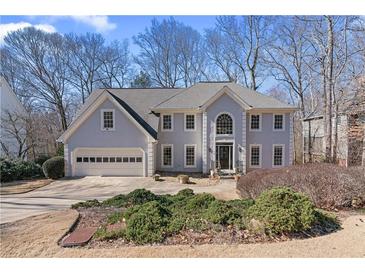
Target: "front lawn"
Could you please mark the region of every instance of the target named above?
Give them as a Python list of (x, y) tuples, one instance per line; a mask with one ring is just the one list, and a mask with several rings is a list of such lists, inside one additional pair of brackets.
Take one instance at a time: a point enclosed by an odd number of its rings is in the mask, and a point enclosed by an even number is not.
[(93, 246), (116, 245), (169, 244), (235, 243), (241, 243), (256, 242), (315, 236), (330, 232), (340, 228), (336, 219), (316, 209), (308, 198), (287, 188), (275, 188), (265, 192), (255, 201), (251, 199), (240, 199), (228, 201), (219, 200), (210, 194), (194, 194), (191, 189), (183, 189), (175, 195), (158, 195), (143, 189), (136, 190), (126, 195), (118, 195), (102, 202), (95, 200), (74, 204), (72, 208), (76, 209), (82, 214), (78, 226), (97, 226), (98, 229), (89, 245)]

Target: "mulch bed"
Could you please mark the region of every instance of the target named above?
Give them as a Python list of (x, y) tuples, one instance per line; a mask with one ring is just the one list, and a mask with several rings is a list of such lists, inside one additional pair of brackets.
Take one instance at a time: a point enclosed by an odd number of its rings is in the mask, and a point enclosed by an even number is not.
[[(182, 231), (178, 234), (167, 237), (163, 242), (155, 245), (189, 245), (212, 244), (241, 244), (252, 243), (275, 242), (285, 241), (293, 239), (304, 239), (324, 235), (332, 232), (336, 230), (335, 228), (330, 228), (324, 229), (318, 226), (315, 226), (309, 231), (298, 233), (293, 233), (289, 235), (270, 236), (265, 234), (253, 234), (246, 230), (239, 230), (229, 226), (217, 226), (213, 229), (207, 230), (203, 232), (198, 232), (191, 230), (186, 230)], [(100, 227), (107, 224), (107, 216), (115, 212), (123, 210), (124, 209), (109, 207), (110, 208), (98, 207), (92, 208), (79, 208), (80, 218), (74, 230), (95, 227)], [(87, 248), (92, 248), (96, 247), (101, 248), (116, 248), (119, 246), (138, 246), (135, 244), (129, 242), (122, 238), (111, 240), (98, 240), (93, 238), (84, 246)], [(108, 229), (118, 229), (125, 224), (118, 223), (117, 224), (108, 226)]]

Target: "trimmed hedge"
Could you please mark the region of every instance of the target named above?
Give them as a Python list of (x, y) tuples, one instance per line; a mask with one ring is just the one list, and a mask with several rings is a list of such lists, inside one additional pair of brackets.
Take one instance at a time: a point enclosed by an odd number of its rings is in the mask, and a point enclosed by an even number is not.
[(34, 162), (30, 161), (12, 160), (4, 159), (0, 159), (0, 173), (1, 177), (0, 180), (3, 184), (3, 182), (8, 182), (18, 180), (28, 179), (39, 178), (43, 177), (42, 167)]
[(63, 177), (64, 175), (64, 158), (59, 156), (55, 156), (57, 157), (54, 157), (45, 161), (42, 167), (44, 174), (47, 178), (57, 179)]

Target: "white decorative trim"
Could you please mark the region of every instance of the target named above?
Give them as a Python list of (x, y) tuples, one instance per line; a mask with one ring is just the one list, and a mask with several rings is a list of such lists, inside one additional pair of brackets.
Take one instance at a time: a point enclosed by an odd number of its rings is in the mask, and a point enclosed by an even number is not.
[[(272, 130), (275, 132), (280, 132), (285, 131), (285, 120), (286, 116), (285, 114), (273, 113), (272, 118), (273, 116), (272, 121), (273, 121), (272, 124)], [(280, 114), (283, 118), (282, 122), (283, 120), (282, 128), (280, 129), (276, 129), (274, 128), (275, 124), (275, 116), (279, 116)]]
[[(279, 168), (285, 166), (285, 145), (283, 144), (273, 144), (272, 147), (272, 168)], [(280, 147), (282, 147), (282, 165), (274, 165), (274, 148), (279, 146)]]
[[(161, 131), (164, 132), (172, 132), (174, 129), (174, 114), (172, 113), (168, 113), (170, 114), (162, 114), (161, 117)], [(171, 116), (171, 129), (164, 129), (163, 126), (163, 117), (165, 116)]]
[[(161, 167), (169, 168), (173, 168), (174, 164), (174, 151), (173, 144), (161, 144)], [(171, 147), (171, 165), (164, 165), (164, 156), (163, 151), (164, 153), (164, 147)]]
[[(229, 137), (233, 137), (235, 134), (235, 120), (233, 115), (231, 114), (233, 113), (227, 112), (221, 112), (217, 114), (214, 120), (214, 126), (215, 124), (214, 131), (215, 136), (220, 137), (225, 137), (223, 136)], [(217, 118), (221, 115), (223, 114), (226, 114), (230, 116), (232, 120), (232, 134), (217, 134), (216, 127), (217, 122)]]
[(68, 144), (64, 144), (64, 162), (65, 160), (64, 168), (65, 176), (68, 177), (66, 176), (71, 176), (71, 171), (69, 167), (69, 164), (71, 167), (71, 163), (69, 161), (69, 153)]
[[(115, 131), (115, 110), (113, 109), (102, 109), (100, 110), (101, 116), (101, 130), (104, 131)], [(105, 128), (104, 125), (104, 112), (112, 112), (113, 127), (111, 128)]]
[[(249, 131), (256, 132), (260, 132), (262, 129), (262, 114), (260, 113), (250, 113), (249, 118)], [(252, 115), (259, 115), (259, 129), (253, 129), (251, 128), (252, 122), (251, 124)]]
[(153, 146), (154, 144), (149, 140), (147, 148), (147, 165), (148, 163), (147, 170), (147, 176), (151, 176), (153, 175), (155, 171), (154, 170), (154, 151)]
[(202, 159), (203, 173), (207, 173), (208, 172), (207, 167), (207, 112), (204, 112), (203, 115), (203, 129), (202, 136), (203, 140), (202, 141)]
[[(196, 120), (196, 114), (194, 113), (184, 113), (184, 131), (187, 132), (195, 132), (197, 127), (196, 122), (197, 118)], [(193, 115), (194, 117), (194, 129), (187, 129), (186, 126), (186, 116), (189, 115)]]
[[(288, 165), (293, 165), (293, 161), (294, 143), (293, 124), (293, 113), (290, 113), (289, 130), (289, 161)], [(304, 135), (303, 133), (303, 137), (304, 139)], [(303, 144), (304, 146), (304, 142), (303, 140)]]
[(243, 174), (246, 174), (247, 169), (246, 156), (247, 158), (246, 146), (247, 148), (246, 141), (246, 137), (247, 139), (246, 132), (246, 124), (247, 116), (245, 111), (243, 111), (242, 114), (242, 151), (242, 171)]
[[(252, 168), (261, 168), (262, 166), (262, 145), (260, 144), (250, 144), (249, 147), (249, 167)], [(260, 154), (259, 161), (259, 165), (256, 165), (252, 166), (251, 163), (251, 157), (252, 147), (259, 147)]]
[(209, 106), (222, 96), (225, 95), (227, 95), (237, 103), (244, 109), (249, 109), (253, 108), (240, 97), (234, 92), (229, 88), (226, 86), (225, 86), (212, 97), (203, 104), (200, 108), (204, 110), (206, 110), (208, 106)]
[[(197, 156), (196, 158), (197, 154), (197, 144), (184, 144), (184, 168), (196, 168)], [(187, 165), (186, 162), (186, 149), (189, 145), (189, 147), (194, 147), (194, 165)]]

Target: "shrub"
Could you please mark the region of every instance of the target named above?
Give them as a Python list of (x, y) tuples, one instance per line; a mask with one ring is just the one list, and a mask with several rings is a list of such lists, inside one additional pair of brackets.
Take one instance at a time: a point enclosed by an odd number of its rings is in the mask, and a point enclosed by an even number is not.
[(126, 195), (122, 194), (119, 194), (102, 202), (102, 205), (108, 207), (124, 207), (126, 206), (128, 201)]
[(106, 230), (108, 229), (104, 226), (99, 228), (98, 228), (93, 237), (100, 240), (110, 240), (124, 237), (125, 235), (125, 229), (121, 229), (109, 231)]
[(126, 229), (126, 238), (136, 243), (141, 244), (157, 242), (161, 242), (165, 236), (165, 228), (168, 222), (168, 218), (170, 214), (168, 210), (160, 205), (157, 201), (152, 201), (144, 204), (135, 206), (127, 210), (127, 211), (124, 215), (126, 219), (127, 228)]
[(318, 164), (311, 164), (299, 165), (273, 170), (259, 170), (250, 172), (246, 175), (241, 177), (240, 181), (237, 183), (237, 187), (242, 197), (252, 198), (256, 198), (264, 191), (273, 187), (280, 186), (286, 186), (298, 192), (305, 193), (317, 207), (326, 209), (331, 208), (339, 208), (352, 206), (353, 199), (365, 202), (365, 167), (352, 167), (350, 168), (342, 167), (332, 164), (316, 163)]
[(83, 202), (79, 202), (71, 205), (71, 208), (74, 209), (82, 208), (99, 207), (101, 205), (99, 201), (95, 199), (91, 200), (88, 200)]
[(44, 162), (42, 167), (43, 169), (44, 175), (48, 178), (56, 179), (60, 178), (64, 176), (64, 158), (59, 156), (56, 156)]
[(108, 224), (115, 224), (122, 220), (123, 216), (123, 213), (119, 211), (113, 213), (108, 216)]
[(104, 205), (102, 206), (119, 207), (128, 207), (136, 205), (139, 205), (147, 202), (161, 199), (160, 197), (148, 190), (144, 189), (137, 189), (133, 191), (126, 195), (122, 194), (118, 195), (106, 200), (102, 203)]
[(208, 208), (208, 207), (212, 202), (216, 200), (214, 196), (211, 194), (205, 193), (201, 193), (203, 194), (197, 194), (193, 196), (189, 199), (187, 201), (185, 208), (188, 212), (194, 212), (201, 211)]
[(38, 157), (34, 160), (35, 163), (41, 166), (42, 166), (44, 162), (51, 158), (51, 156), (46, 155), (42, 155)]
[(30, 161), (12, 160), (2, 159), (0, 162), (0, 166), (1, 182), (8, 182), (16, 180), (28, 179), (35, 178), (43, 177), (43, 175), (41, 167), (34, 162)]
[(313, 203), (304, 194), (297, 193), (290, 189), (285, 187), (277, 187), (270, 190), (264, 191), (258, 198), (253, 206), (248, 209), (248, 216), (263, 223), (268, 233), (277, 233), (296, 232), (306, 230), (312, 226), (316, 220), (316, 215)]

